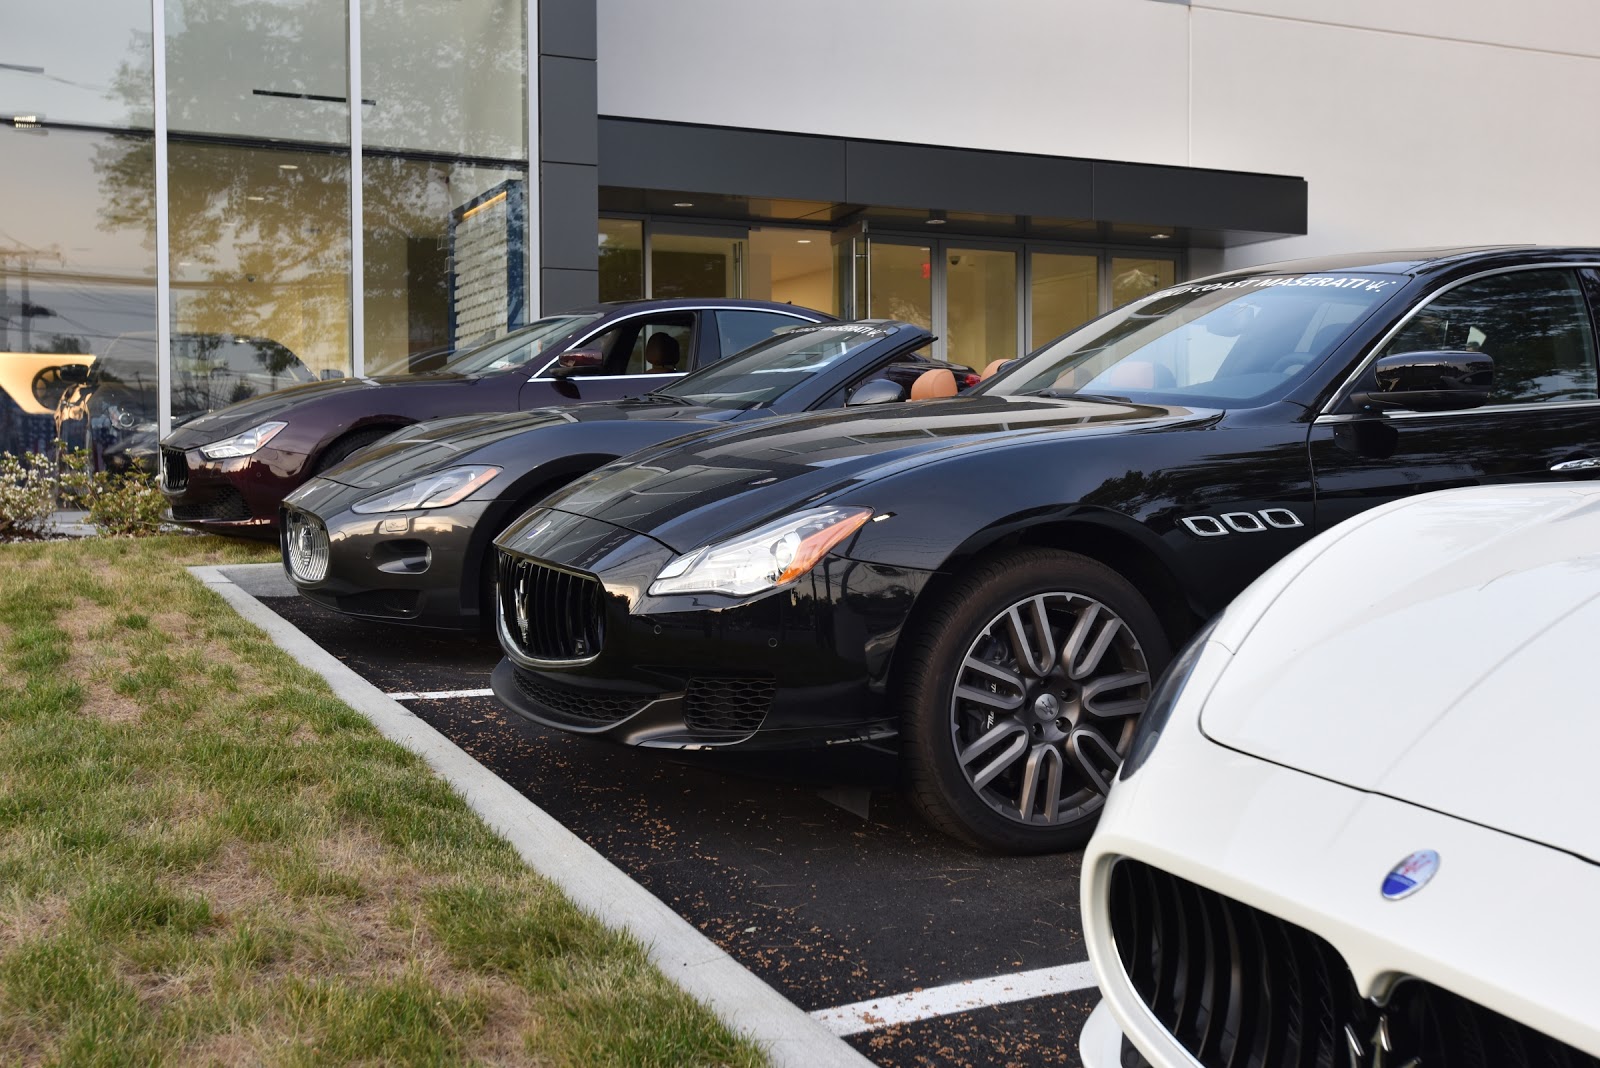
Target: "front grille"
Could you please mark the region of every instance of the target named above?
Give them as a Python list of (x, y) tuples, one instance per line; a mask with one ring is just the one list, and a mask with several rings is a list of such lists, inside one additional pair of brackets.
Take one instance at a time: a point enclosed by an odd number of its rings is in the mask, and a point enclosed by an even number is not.
[(284, 523), (283, 546), (284, 561), (293, 577), (304, 582), (318, 582), (325, 578), (329, 569), (330, 543), (326, 529), (320, 521), (304, 512), (292, 509), (287, 512)]
[(162, 489), (175, 493), (183, 491), (187, 487), (188, 467), (186, 453), (182, 450), (168, 446), (162, 446), (160, 451), (161, 457), (160, 475)]
[(770, 677), (698, 678), (690, 679), (684, 698), (684, 717), (686, 726), (694, 730), (751, 733), (760, 727), (771, 707), (775, 693), (775, 681)]
[(1382, 1010), (1362, 998), (1344, 961), (1330, 943), (1297, 926), (1138, 861), (1123, 859), (1113, 869), (1109, 901), (1111, 926), (1123, 967), (1139, 996), (1173, 1037), (1206, 1068), (1349, 1068), (1352, 1036), (1372, 1056), (1373, 1035), (1384, 1022), (1393, 1048), (1381, 1063), (1403, 1064), (1416, 1057), (1423, 1066), (1539, 1065), (1549, 1068), (1600, 1068), (1599, 1060), (1463, 998), (1420, 980), (1404, 980)]
[(641, 709), (650, 699), (634, 696), (590, 693), (549, 683), (519, 670), (514, 672), (514, 679), (520, 691), (532, 702), (556, 718), (596, 725), (606, 725), (619, 722)]
[(171, 505), (174, 519), (181, 521), (243, 521), (251, 518), (249, 507), (238, 490), (231, 486), (224, 486), (216, 489), (212, 495), (201, 501), (176, 501)]
[(592, 577), (543, 565), (525, 558), (501, 553), (497, 566), (500, 609), (505, 632), (516, 643), (519, 652), (533, 661), (566, 662), (592, 659), (599, 654), (603, 642), (604, 590), (600, 582)]

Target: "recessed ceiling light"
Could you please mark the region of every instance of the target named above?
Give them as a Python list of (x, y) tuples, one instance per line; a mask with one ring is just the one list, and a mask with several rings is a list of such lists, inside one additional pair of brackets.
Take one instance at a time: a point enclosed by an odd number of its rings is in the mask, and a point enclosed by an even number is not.
[(247, 195), (247, 201), (258, 202), (264, 201), (265, 197), (257, 195)]
[(284, 163), (286, 164), (279, 164), (278, 166), (279, 170), (292, 171), (299, 169), (298, 165), (290, 164)]
[(694, 206), (693, 202), (675, 202), (672, 206), (679, 208), (689, 208)]
[(803, 239), (797, 239), (797, 244), (807, 244), (812, 243), (812, 239)]
[(1167, 233), (1158, 233), (1150, 235), (1152, 240), (1166, 240), (1170, 239), (1172, 235)]
[(945, 225), (947, 221), (947, 213), (943, 210), (932, 210), (929, 214), (929, 218), (925, 221), (926, 225)]

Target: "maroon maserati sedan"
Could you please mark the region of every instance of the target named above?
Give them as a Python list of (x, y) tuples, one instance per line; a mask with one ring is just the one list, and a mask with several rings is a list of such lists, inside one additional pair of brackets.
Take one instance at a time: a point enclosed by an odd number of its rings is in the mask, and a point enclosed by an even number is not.
[(438, 372), (405, 376), (318, 381), (254, 397), (187, 422), (161, 441), (160, 481), (178, 523), (218, 533), (274, 538), (282, 499), (306, 480), (398, 429), (424, 419), (483, 412), (511, 411), (599, 400), (617, 400), (643, 393), (678, 375), (709, 365), (796, 323), (830, 321), (834, 317), (809, 309), (763, 301), (682, 299), (612, 303), (542, 319), (491, 342), (455, 353)]

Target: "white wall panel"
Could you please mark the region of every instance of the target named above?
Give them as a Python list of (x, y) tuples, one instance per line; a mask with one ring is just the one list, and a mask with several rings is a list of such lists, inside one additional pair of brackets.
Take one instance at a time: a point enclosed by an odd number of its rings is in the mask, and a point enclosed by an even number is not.
[(1237, 249), (1226, 256), (1229, 266), (1326, 251), (1489, 242), (1600, 243), (1600, 213), (1593, 209), (1594, 176), (1600, 173), (1600, 137), (1589, 113), (1590, 103), (1600, 98), (1600, 60), (1193, 9), (1193, 165), (1301, 175), (1309, 182), (1309, 236)]
[(1187, 9), (1181, 5), (1135, 0), (809, 0), (801, 4), (766, 0), (599, 0), (599, 110), (603, 114), (969, 147), (1183, 165), (1187, 151)]
[(1593, 0), (1516, 0), (1510, 4), (1501, 0), (1189, 0), (1194, 8), (1253, 13), (1292, 19), (1513, 47), (1600, 56), (1600, 5)]

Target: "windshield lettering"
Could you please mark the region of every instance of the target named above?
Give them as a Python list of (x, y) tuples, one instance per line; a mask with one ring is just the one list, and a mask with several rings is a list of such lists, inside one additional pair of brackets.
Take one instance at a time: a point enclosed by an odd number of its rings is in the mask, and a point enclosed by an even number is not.
[(1150, 295), (1091, 322), (1036, 351), (979, 389), (991, 396), (1021, 395), (1109, 397), (1131, 401), (1221, 407), (1253, 407), (1277, 400), (1324, 359), (1404, 283), (1400, 277), (1319, 273), (1315, 274), (1264, 274), (1179, 285)]

